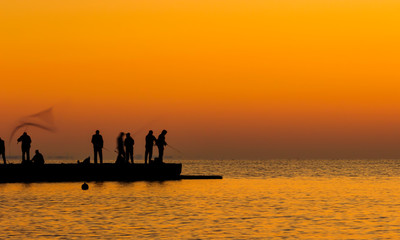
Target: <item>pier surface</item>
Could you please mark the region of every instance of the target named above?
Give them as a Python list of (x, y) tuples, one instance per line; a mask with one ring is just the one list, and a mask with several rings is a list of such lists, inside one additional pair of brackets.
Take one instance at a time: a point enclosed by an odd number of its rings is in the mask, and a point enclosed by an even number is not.
[(222, 179), (222, 176), (210, 175), (181, 175), (182, 168), (182, 164), (132, 164), (120, 165), (107, 163), (105, 164), (48, 164), (38, 166), (32, 165), (10, 164), (4, 165), (0, 165), (0, 183), (27, 182), (78, 182), (82, 181), (86, 182), (95, 181), (158, 181), (170, 180), (193, 179)]

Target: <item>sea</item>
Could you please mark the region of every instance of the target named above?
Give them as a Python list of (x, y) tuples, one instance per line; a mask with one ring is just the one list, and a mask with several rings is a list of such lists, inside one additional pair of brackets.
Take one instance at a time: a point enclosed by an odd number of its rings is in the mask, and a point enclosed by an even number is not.
[(85, 191), (81, 189), (82, 182), (56, 183), (22, 183), (0, 184), (0, 239), (400, 239), (400, 160), (392, 159), (267, 159), (263, 160), (165, 160), (169, 162), (182, 162), (184, 175), (223, 175), (223, 179), (195, 180), (119, 182), (89, 182), (89, 189)]

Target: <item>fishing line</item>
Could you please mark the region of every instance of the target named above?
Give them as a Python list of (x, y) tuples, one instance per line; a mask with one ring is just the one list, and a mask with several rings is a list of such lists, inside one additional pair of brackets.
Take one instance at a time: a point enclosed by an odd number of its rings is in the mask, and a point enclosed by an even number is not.
[(169, 147), (174, 150), (181, 154), (183, 154), (180, 150), (168, 144), (165, 146)]

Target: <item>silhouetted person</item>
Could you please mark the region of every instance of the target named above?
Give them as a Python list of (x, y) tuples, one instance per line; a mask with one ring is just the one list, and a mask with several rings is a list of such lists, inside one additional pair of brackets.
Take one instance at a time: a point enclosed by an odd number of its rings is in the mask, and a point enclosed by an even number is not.
[(158, 159), (159, 163), (162, 163), (163, 161), (164, 148), (167, 144), (165, 140), (165, 136), (167, 133), (166, 129), (165, 131), (164, 129), (161, 134), (159, 136), (156, 142), (158, 148), (159, 154)]
[(126, 162), (129, 163), (129, 158), (131, 158), (132, 163), (134, 163), (133, 154), (133, 150), (134, 140), (130, 135), (130, 133), (126, 133), (126, 137), (124, 143), (126, 150)]
[(35, 150), (35, 154), (32, 159), (33, 164), (36, 165), (44, 165), (44, 158), (42, 154), (37, 150)]
[(77, 159), (77, 164), (88, 165), (90, 164), (90, 156), (88, 157), (81, 162), (78, 160)]
[(153, 132), (151, 129), (145, 139), (146, 142), (145, 147), (145, 164), (147, 164), (147, 157), (149, 157), (149, 162), (151, 161), (152, 157), (154, 142), (158, 141), (157, 140), (153, 134)]
[[(29, 162), (30, 160), (30, 155), (31, 139), (29, 135), (25, 132), (17, 139), (17, 142), (23, 142), (21, 143), (22, 155), (22, 162), (27, 161)], [(25, 160), (25, 156), (26, 154), (26, 158)]]
[(96, 130), (96, 134), (92, 136), (92, 137), (91, 143), (93, 144), (94, 152), (94, 163), (97, 164), (97, 153), (99, 154), (100, 162), (101, 165), (103, 162), (102, 153), (103, 143), (103, 139), (101, 135), (99, 134), (99, 130)]
[(0, 153), (2, 156), (4, 163), (5, 164), (6, 164), (5, 149), (5, 144), (4, 139), (3, 141), (0, 137)]
[(124, 134), (122, 131), (117, 139), (117, 145), (118, 157), (122, 157), (125, 158), (124, 142), (123, 138)]

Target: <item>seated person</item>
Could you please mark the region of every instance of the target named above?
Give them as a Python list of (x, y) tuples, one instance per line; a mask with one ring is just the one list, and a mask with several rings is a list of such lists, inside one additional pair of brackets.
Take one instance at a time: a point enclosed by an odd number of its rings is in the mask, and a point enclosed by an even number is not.
[(91, 164), (90, 163), (90, 156), (88, 157), (81, 162), (78, 160), (77, 161), (78, 164), (87, 165)]
[(42, 154), (37, 150), (35, 150), (35, 154), (32, 159), (33, 164), (36, 165), (44, 165), (44, 158)]

